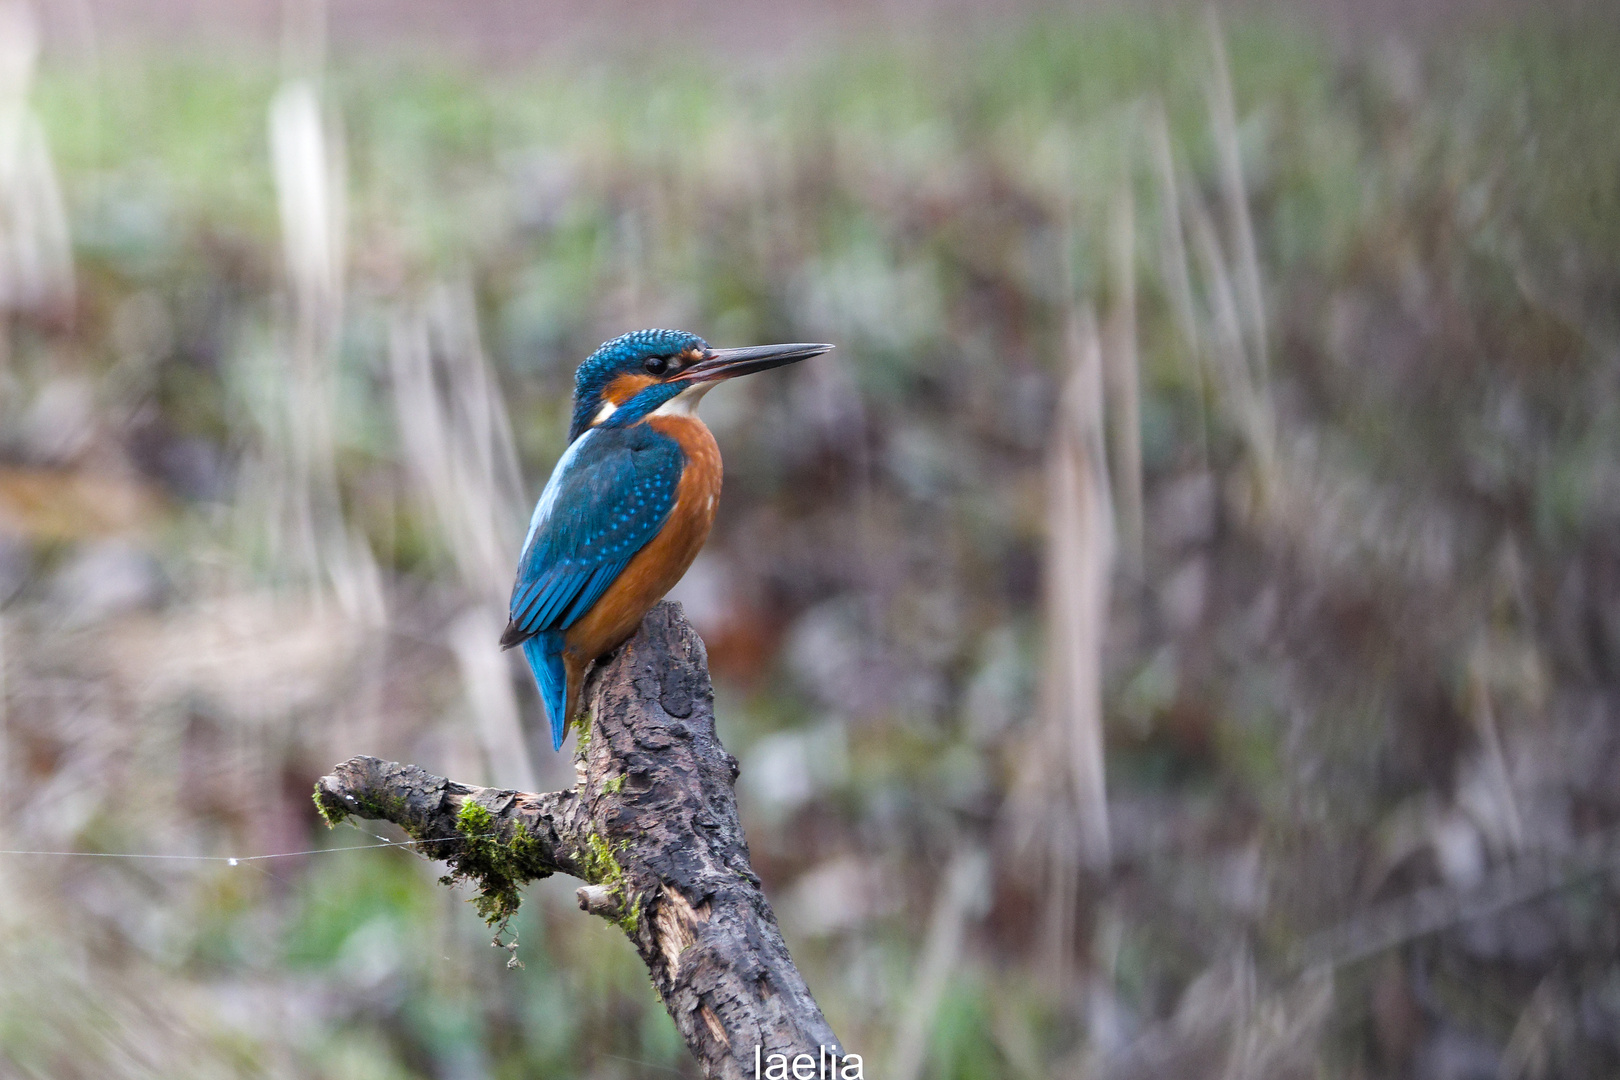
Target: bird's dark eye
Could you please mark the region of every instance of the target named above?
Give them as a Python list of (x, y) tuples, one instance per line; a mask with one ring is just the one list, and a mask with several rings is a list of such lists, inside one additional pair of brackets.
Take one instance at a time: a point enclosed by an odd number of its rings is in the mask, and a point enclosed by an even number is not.
[(662, 356), (654, 356), (646, 359), (643, 365), (645, 370), (649, 373), (655, 375), (659, 375), (665, 372), (669, 365), (669, 358)]

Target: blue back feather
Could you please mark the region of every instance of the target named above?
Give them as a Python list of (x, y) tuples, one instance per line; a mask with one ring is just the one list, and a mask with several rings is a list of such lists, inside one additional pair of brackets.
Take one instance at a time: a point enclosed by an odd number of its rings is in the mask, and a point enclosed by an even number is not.
[(630, 561), (663, 528), (673, 508), (686, 457), (675, 440), (643, 423), (627, 427), (601, 427), (588, 431), (561, 460), (541, 500), (518, 571), (510, 603), (512, 628), (525, 637), (523, 649), (545, 700), (555, 744), (559, 747), (567, 721), (565, 676), (561, 659), (565, 630), (591, 610)]
[(548, 716), (554, 750), (560, 750), (564, 736), (566, 723), (566, 673), (562, 661), (562, 632), (554, 631), (527, 639), (522, 646), (525, 657), (536, 679)]

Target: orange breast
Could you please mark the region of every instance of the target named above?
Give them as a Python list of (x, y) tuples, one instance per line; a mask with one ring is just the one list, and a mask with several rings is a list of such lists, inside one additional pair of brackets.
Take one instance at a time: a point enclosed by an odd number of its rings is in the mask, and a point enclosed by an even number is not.
[(655, 416), (646, 421), (661, 433), (677, 440), (687, 461), (678, 482), (676, 502), (664, 527), (634, 557), (591, 610), (567, 631), (565, 641), (570, 660), (581, 667), (617, 646), (635, 630), (643, 617), (682, 577), (707, 539), (715, 515), (723, 472), (719, 449), (707, 427), (693, 415)]

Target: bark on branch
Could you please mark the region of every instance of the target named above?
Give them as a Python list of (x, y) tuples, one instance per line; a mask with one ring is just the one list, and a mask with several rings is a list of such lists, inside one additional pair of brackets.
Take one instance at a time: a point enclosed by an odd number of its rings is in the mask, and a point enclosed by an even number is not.
[[(408, 765), (363, 756), (350, 759), (316, 784), (316, 803), (332, 824), (350, 816), (393, 821), (423, 843), (423, 853), (449, 863), (452, 878), (477, 886), (480, 915), (497, 923), (516, 910), (521, 885), (559, 872), (586, 882), (577, 892), (580, 907), (620, 926), (640, 953), (657, 991), (707, 1078), (752, 1078), (759, 1060), (777, 1054), (843, 1062), (843, 1051), (793, 963), (750, 861), (733, 790), (739, 764), (716, 739), (705, 647), (675, 604), (665, 602), (650, 612), (633, 638), (591, 674), (584, 694), (590, 724), (575, 756), (577, 786), (544, 795), (466, 786)], [(839, 1065), (817, 1075), (844, 1075)]]

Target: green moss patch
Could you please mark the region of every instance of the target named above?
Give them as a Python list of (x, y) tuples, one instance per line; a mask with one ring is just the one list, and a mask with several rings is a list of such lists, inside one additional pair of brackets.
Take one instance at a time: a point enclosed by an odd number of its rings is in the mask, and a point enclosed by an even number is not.
[[(615, 854), (614, 846), (595, 832), (587, 837), (587, 849), (575, 854), (584, 878), (588, 883), (604, 887), (615, 901), (621, 913), (618, 917), (611, 920), (632, 936), (638, 931), (642, 904), (640, 896), (630, 896), (627, 877)], [(617, 849), (624, 850), (628, 845), (628, 841), (621, 841)]]
[(329, 828), (335, 828), (353, 816), (374, 820), (386, 820), (398, 824), (415, 838), (417, 833), (404, 824), (401, 819), (407, 817), (408, 803), (403, 797), (393, 796), (378, 798), (363, 794), (356, 797), (352, 805), (325, 793), (317, 786), (313, 794), (314, 802), (318, 812)]
[(464, 803), (457, 817), (457, 830), (464, 842), (459, 852), (450, 858), (451, 873), (440, 879), (443, 884), (472, 883), (479, 891), (472, 901), (486, 924), (503, 927), (520, 906), (519, 888), (528, 882), (549, 876), (553, 871), (542, 861), (540, 845), (523, 824), (517, 824), (510, 837), (503, 839), (499, 834), (494, 816), (484, 807), (470, 800)]

